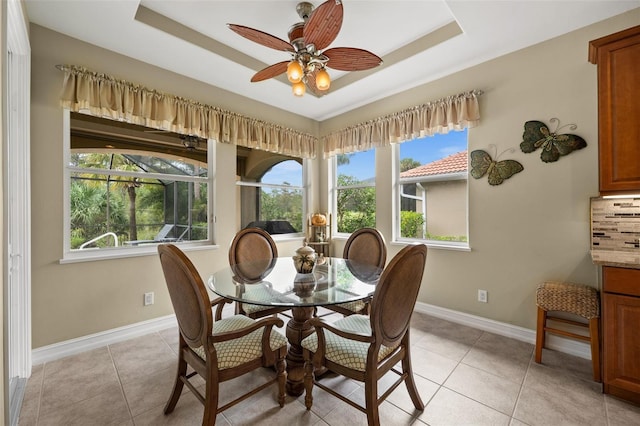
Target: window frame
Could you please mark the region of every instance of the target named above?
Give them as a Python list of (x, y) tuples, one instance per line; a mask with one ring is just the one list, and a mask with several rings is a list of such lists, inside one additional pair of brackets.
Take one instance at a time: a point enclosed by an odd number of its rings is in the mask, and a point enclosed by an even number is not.
[[(71, 113), (70, 109), (63, 109), (63, 116), (63, 257), (58, 261), (62, 264), (68, 263), (140, 256), (157, 255), (157, 243), (153, 243), (125, 248), (119, 247), (110, 247), (97, 250), (71, 250), (70, 219), (70, 203), (71, 175), (79, 169), (70, 165), (71, 155)], [(170, 176), (179, 178), (180, 181), (207, 182), (207, 232), (208, 238), (204, 240), (175, 242), (175, 244), (186, 250), (207, 249), (215, 247), (215, 158), (215, 141), (208, 139), (207, 144), (207, 177), (180, 176), (163, 174), (145, 173), (146, 177), (161, 177), (165, 179)], [(139, 173), (123, 171), (107, 171), (103, 169), (80, 169), (83, 171), (125, 176), (139, 176)]]
[(332, 228), (331, 232), (334, 238), (347, 238), (352, 234), (348, 232), (338, 232), (338, 194), (339, 190), (349, 189), (374, 188), (376, 195), (376, 228), (378, 219), (377, 208), (377, 177), (376, 168), (378, 152), (377, 148), (371, 148), (366, 150), (347, 153), (344, 154), (355, 154), (363, 152), (367, 152), (373, 150), (374, 154), (374, 172), (373, 181), (369, 184), (360, 184), (344, 186), (338, 186), (338, 154), (332, 156), (329, 162), (331, 170), (329, 175), (331, 176), (330, 188), (331, 204), (331, 210), (333, 218), (331, 226)]
[[(437, 177), (424, 179), (416, 178), (409, 178), (402, 180), (400, 177), (400, 164), (402, 160), (400, 150), (401, 143), (394, 143), (392, 146), (392, 231), (392, 243), (401, 244), (405, 245), (419, 243), (424, 244), (431, 248), (445, 249), (449, 250), (466, 251), (471, 251), (469, 232), (469, 166), (466, 172), (458, 172), (450, 174), (447, 179)], [(444, 181), (452, 181), (455, 180), (466, 180), (466, 185), (465, 196), (466, 204), (465, 220), (467, 242), (453, 241), (443, 241), (418, 238), (409, 238), (401, 236), (401, 185), (409, 183), (415, 183), (429, 181), (433, 182)], [(469, 137), (467, 128), (467, 165), (468, 163), (468, 139)]]

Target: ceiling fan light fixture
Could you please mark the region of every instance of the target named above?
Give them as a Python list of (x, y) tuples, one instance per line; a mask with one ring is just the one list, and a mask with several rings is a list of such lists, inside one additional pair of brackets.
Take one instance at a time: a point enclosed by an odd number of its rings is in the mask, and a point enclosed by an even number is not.
[(292, 90), (294, 95), (298, 97), (302, 97), (305, 93), (306, 91), (306, 87), (304, 82), (303, 81), (299, 81), (299, 82), (292, 84)]
[(299, 83), (302, 79), (304, 74), (303, 69), (300, 63), (296, 60), (292, 60), (288, 65), (286, 74), (288, 79), (291, 83)]
[(325, 91), (329, 89), (331, 81), (330, 76), (326, 69), (322, 68), (317, 73), (315, 77), (316, 85), (317, 89), (323, 91)]

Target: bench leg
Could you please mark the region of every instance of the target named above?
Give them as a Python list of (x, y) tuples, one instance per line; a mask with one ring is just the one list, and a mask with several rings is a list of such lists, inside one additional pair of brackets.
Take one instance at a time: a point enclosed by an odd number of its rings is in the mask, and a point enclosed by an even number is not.
[(541, 363), (542, 354), (542, 350), (545, 345), (545, 331), (547, 316), (547, 311), (546, 311), (538, 306), (537, 319), (536, 339), (535, 354), (535, 363)]

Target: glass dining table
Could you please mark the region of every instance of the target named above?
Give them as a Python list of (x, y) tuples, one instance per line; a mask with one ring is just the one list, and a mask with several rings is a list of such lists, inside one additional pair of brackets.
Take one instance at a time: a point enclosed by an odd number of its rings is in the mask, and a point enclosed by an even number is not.
[(382, 269), (340, 258), (328, 257), (320, 258), (311, 274), (297, 274), (292, 257), (280, 257), (269, 261), (264, 260), (250, 263), (241, 263), (221, 269), (210, 276), (208, 280), (208, 288), (217, 295), (238, 302), (273, 307), (291, 307), (291, 318), (286, 325), (286, 336), (289, 342), (287, 357), (287, 393), (296, 396), (303, 394), (303, 361), (301, 341), (315, 331), (308, 321), (312, 317), (318, 307), (353, 302), (365, 299), (373, 294), (381, 273)]

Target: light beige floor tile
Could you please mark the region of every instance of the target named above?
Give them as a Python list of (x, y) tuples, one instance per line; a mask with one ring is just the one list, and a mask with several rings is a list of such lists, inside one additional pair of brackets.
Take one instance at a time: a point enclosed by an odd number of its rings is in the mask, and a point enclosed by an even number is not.
[(512, 418), (510, 423), (509, 426), (530, 426), (528, 424), (516, 419)]
[[(182, 394), (173, 412), (167, 415), (163, 414), (163, 406), (156, 407), (134, 417), (133, 419), (136, 426), (201, 426), (204, 408), (198, 399), (190, 392)], [(225, 425), (229, 424), (221, 413), (216, 418), (216, 425)]]
[(444, 384), (444, 386), (456, 392), (486, 405), (507, 415), (511, 416), (513, 412), (521, 385), (503, 378), (473, 367), (464, 364), (460, 364), (449, 377)]
[[(388, 396), (387, 401), (410, 414), (418, 415), (419, 414), (414, 406), (407, 390), (406, 384), (402, 383)], [(414, 374), (414, 379), (420, 397), (424, 405), (426, 405), (436, 393), (440, 386), (433, 382), (420, 376)], [(395, 374), (388, 374), (379, 381), (379, 394), (386, 390), (394, 378)]]
[(158, 331), (158, 333), (168, 346), (177, 354), (178, 349), (179, 339), (179, 330), (177, 326)]
[(411, 351), (412, 367), (415, 374), (423, 377), (439, 384), (442, 384), (456, 367), (458, 362), (446, 357), (417, 346), (412, 346)]
[(121, 390), (120, 386), (111, 386), (104, 392), (100, 394), (73, 404), (67, 405), (41, 414), (38, 421), (38, 426), (72, 426), (76, 425), (80, 426), (93, 425), (119, 425), (131, 419), (131, 416)]
[(487, 425), (495, 426), (500, 425), (508, 425), (510, 421), (510, 417), (471, 399), (443, 387), (442, 386), (427, 406), (419, 419), (431, 426), (472, 425), (476, 426)]
[(605, 395), (605, 401), (609, 422), (609, 426), (635, 426), (640, 425), (640, 406), (634, 405), (628, 402), (616, 398), (609, 395)]
[(424, 333), (422, 337), (419, 341), (412, 344), (412, 347), (416, 347), (423, 348), (451, 359), (457, 362), (461, 361), (471, 348), (472, 344), (463, 343), (444, 337), (434, 334), (428, 333)]
[(274, 395), (268, 388), (251, 397), (241, 404), (241, 409), (234, 410), (230, 409), (224, 412), (225, 416), (231, 424), (236, 425), (314, 425), (321, 419), (316, 414), (311, 411), (307, 411), (304, 405), (300, 404), (298, 400), (292, 397), (287, 397), (284, 407), (280, 407)]
[[(367, 418), (366, 414), (344, 402), (340, 401), (335, 409), (326, 415), (323, 420), (331, 426), (348, 426), (367, 425)], [(385, 426), (410, 425), (414, 423), (415, 417), (410, 415), (387, 401), (385, 401), (379, 407), (379, 412), (380, 424)]]
[(484, 333), (468, 353), (463, 357), (462, 363), (475, 367), (496, 375), (518, 383), (522, 383), (534, 349), (533, 345), (523, 342), (490, 333)]
[(460, 343), (471, 346), (485, 333), (481, 330), (423, 314), (418, 313), (414, 313), (412, 320), (412, 327), (423, 331), (431, 335), (438, 336), (451, 341)]
[(20, 413), (19, 416), (19, 424), (22, 426), (27, 426), (36, 425), (40, 406), (40, 398), (42, 390), (44, 374), (44, 364), (33, 366), (31, 376), (28, 380), (26, 386)]
[[(322, 418), (337, 407), (340, 402), (339, 399), (315, 386), (314, 387), (312, 392), (313, 400), (311, 410), (320, 417)], [(336, 375), (332, 373), (328, 373), (320, 378), (321, 383), (335, 390), (341, 394), (347, 396), (351, 395), (354, 392), (360, 387), (358, 382), (345, 377)], [(304, 406), (305, 402), (305, 393), (304, 393), (298, 397), (298, 402)]]
[(41, 417), (51, 411), (92, 397), (105, 392), (105, 390), (120, 386), (113, 362), (106, 347), (68, 357), (45, 364), (40, 410)]
[(157, 332), (134, 339), (108, 346), (111, 353), (118, 372), (119, 377), (122, 383), (127, 383), (144, 377), (151, 372), (163, 370), (177, 365), (177, 355), (161, 337)]
[(547, 395), (551, 398), (559, 394), (563, 399), (569, 400), (574, 405), (581, 405), (599, 407), (604, 411), (604, 397), (601, 391), (602, 387), (601, 384), (589, 380), (585, 380), (566, 372), (544, 366), (532, 362), (528, 371), (524, 384), (524, 388), (530, 388)]
[[(149, 375), (143, 378), (123, 384), (123, 388), (126, 400), (134, 417), (155, 407), (164, 407), (172, 391), (175, 380), (175, 368), (168, 369), (149, 373)], [(190, 390), (184, 385), (182, 395)]]
[(560, 426), (585, 426), (583, 425), (595, 426), (606, 425), (605, 412), (603, 406), (599, 404), (591, 405), (575, 405), (571, 399), (565, 397), (560, 391), (552, 394), (539, 392), (533, 388), (524, 386), (519, 397), (513, 417), (532, 426), (542, 425), (541, 426), (555, 425)]
[(592, 364), (590, 360), (553, 350), (543, 349), (542, 354), (542, 365), (552, 368), (556, 370), (572, 374), (586, 380), (593, 380)]

